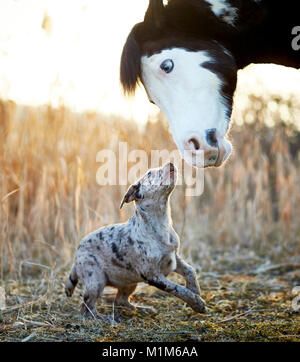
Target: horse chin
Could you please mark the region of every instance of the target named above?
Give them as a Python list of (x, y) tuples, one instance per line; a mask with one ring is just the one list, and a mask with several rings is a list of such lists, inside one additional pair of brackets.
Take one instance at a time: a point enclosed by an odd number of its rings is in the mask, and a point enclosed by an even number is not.
[(219, 167), (223, 165), (228, 159), (232, 151), (232, 145), (228, 140), (224, 139), (223, 139), (221, 143), (221, 147), (219, 147), (219, 154), (217, 159), (214, 165), (211, 166), (213, 167)]

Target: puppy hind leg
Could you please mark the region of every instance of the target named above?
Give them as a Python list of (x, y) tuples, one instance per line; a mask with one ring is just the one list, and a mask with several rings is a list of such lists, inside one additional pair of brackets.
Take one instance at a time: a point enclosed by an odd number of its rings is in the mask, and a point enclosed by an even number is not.
[(115, 305), (118, 307), (123, 307), (128, 308), (135, 311), (136, 310), (152, 314), (156, 312), (153, 308), (141, 306), (138, 306), (130, 303), (129, 300), (130, 295), (135, 291), (137, 284), (133, 284), (128, 286), (124, 287), (118, 289), (118, 292), (115, 301)]
[(122, 307), (126, 307), (132, 310), (135, 310), (135, 306), (129, 302), (129, 298), (131, 294), (135, 291), (137, 284), (131, 284), (133, 285), (128, 285), (123, 287), (118, 288), (118, 291), (115, 300), (115, 305), (118, 306)]
[(101, 271), (97, 272), (92, 272), (94, 273), (88, 272), (84, 279), (84, 285), (85, 283), (83, 302), (81, 306), (81, 314), (86, 318), (92, 317), (96, 318), (100, 318), (97, 312), (95, 307), (96, 301), (102, 292), (106, 284), (106, 280), (104, 272)]

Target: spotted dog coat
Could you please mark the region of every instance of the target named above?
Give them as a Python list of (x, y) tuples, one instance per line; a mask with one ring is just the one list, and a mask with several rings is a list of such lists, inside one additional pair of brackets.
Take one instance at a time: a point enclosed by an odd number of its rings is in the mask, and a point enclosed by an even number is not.
[[(74, 264), (66, 284), (66, 295), (71, 296), (78, 281), (84, 283), (84, 301), (81, 308), (81, 313), (85, 316), (96, 315), (95, 303), (105, 286), (117, 287), (118, 291), (114, 305), (135, 308), (128, 300), (139, 282), (145, 282), (177, 297), (183, 300), (196, 312), (205, 312), (205, 303), (200, 297), (200, 291), (195, 272), (192, 267), (182, 260), (178, 254), (179, 238), (173, 228), (170, 214), (169, 197), (175, 186), (177, 175), (177, 171), (172, 164), (168, 164), (161, 168), (152, 169), (135, 184), (129, 188), (121, 204), (135, 201), (136, 207), (134, 215), (125, 223), (100, 228), (86, 236), (81, 242), (76, 252)], [(186, 281), (186, 288), (171, 282), (165, 277), (173, 271), (183, 275)]]

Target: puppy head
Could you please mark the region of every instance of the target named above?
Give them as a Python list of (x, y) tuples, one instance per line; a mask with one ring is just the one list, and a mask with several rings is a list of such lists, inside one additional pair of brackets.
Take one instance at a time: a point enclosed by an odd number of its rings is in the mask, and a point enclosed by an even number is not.
[(151, 169), (138, 181), (134, 184), (130, 186), (121, 203), (120, 208), (122, 208), (125, 203), (129, 203), (135, 201), (141, 206), (147, 208), (158, 206), (160, 204), (167, 201), (167, 200), (174, 188), (177, 180), (177, 168), (171, 163), (169, 163), (164, 166), (160, 168)]

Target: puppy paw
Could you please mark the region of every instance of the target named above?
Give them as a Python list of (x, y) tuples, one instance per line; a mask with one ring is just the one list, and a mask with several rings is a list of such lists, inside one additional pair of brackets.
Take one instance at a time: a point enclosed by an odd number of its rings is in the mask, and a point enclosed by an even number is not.
[(82, 303), (80, 312), (83, 318), (86, 319), (101, 319), (101, 317), (97, 312), (95, 308), (93, 309), (89, 309), (84, 303), (83, 305)]
[(199, 288), (196, 286), (188, 286), (187, 284), (187, 289), (188, 289), (194, 294), (200, 296), (200, 288)]
[(206, 305), (205, 301), (200, 297), (201, 296), (195, 295), (195, 301), (191, 307), (195, 312), (200, 313), (206, 313)]

